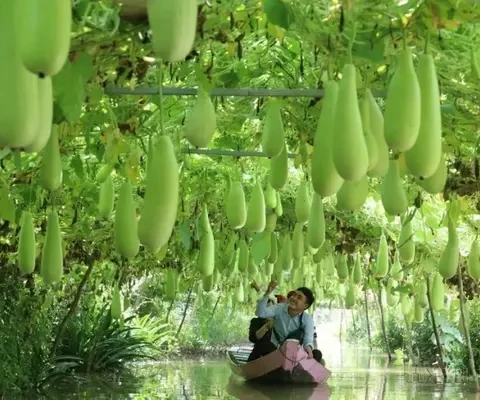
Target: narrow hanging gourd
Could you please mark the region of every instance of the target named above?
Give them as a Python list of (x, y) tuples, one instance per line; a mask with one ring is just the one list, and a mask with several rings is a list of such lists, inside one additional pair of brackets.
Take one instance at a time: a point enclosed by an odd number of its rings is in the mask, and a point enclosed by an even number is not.
[(41, 78), (48, 76), (56, 75), (63, 67), (67, 61), (71, 42), (72, 18), (72, 5), (69, 1), (61, 0), (15, 0), (21, 3), (24, 11), (20, 20), (22, 28), (21, 31), (21, 47), (22, 60), (26, 68), (31, 72), (36, 74)]
[(321, 248), (325, 240), (325, 219), (322, 198), (316, 193), (314, 193), (311, 205), (307, 228), (307, 239), (308, 243), (312, 248), (317, 249)]
[(472, 242), (469, 255), (468, 254), (467, 267), (467, 271), (471, 278), (478, 283), (480, 280), (480, 248), (477, 237)]
[(421, 97), (419, 81), (414, 69), (411, 50), (406, 48), (399, 51), (396, 58), (395, 72), (389, 84), (387, 93), (384, 118), (384, 129), (385, 139), (390, 149), (396, 152), (404, 152), (411, 149), (417, 140), (419, 133), (421, 117)]
[(39, 114), (40, 108), (38, 92), (38, 77), (26, 69), (22, 60), (19, 40), (22, 36), (22, 26), (20, 22), (30, 16), (30, 11), (24, 9), (23, 4), (20, 0), (1, 1), (0, 24), (0, 35), (1, 39), (0, 48), (0, 85), (2, 89), (0, 93), (0, 147), (19, 148), (27, 147), (34, 142), (38, 132), (39, 124)]
[(62, 183), (63, 172), (58, 140), (58, 126), (54, 126), (50, 136), (44, 149), (42, 155), (42, 160), (39, 175), (39, 182), (42, 187), (47, 190), (53, 191), (58, 189)]
[(336, 194), (337, 203), (336, 208), (339, 210), (346, 210), (353, 211), (357, 210), (363, 206), (368, 196), (369, 192), (369, 186), (368, 177), (365, 175), (363, 178), (357, 181), (345, 181), (341, 187)]
[(263, 151), (268, 158), (279, 156), (283, 149), (285, 140), (283, 121), (282, 120), (280, 102), (276, 99), (271, 99), (266, 106), (266, 112), (263, 129), (261, 142)]
[(51, 211), (48, 216), (46, 233), (42, 253), (40, 270), (40, 274), (46, 284), (54, 284), (60, 282), (63, 276), (63, 251), (61, 234), (58, 215), (56, 211)]
[(112, 296), (110, 312), (113, 319), (120, 319), (122, 315), (123, 311), (123, 304), (120, 292), (118, 285), (115, 285)]
[(433, 194), (437, 194), (443, 192), (447, 179), (448, 172), (444, 154), (442, 150), (440, 162), (435, 173), (431, 176), (427, 178), (423, 179), (416, 179), (417, 183), (428, 193)]
[(384, 118), (381, 110), (372, 94), (371, 90), (367, 88), (365, 94), (369, 107), (370, 125), (371, 131), (377, 143), (378, 159), (375, 167), (371, 169), (367, 173), (369, 177), (374, 177), (381, 178), (387, 174), (389, 166), (389, 149), (384, 137)]
[(383, 278), (388, 272), (389, 267), (388, 252), (388, 246), (385, 235), (382, 231), (380, 239), (376, 262), (375, 277), (378, 278)]
[(272, 209), (272, 210), (276, 208), (277, 202), (277, 195), (276, 191), (271, 185), (268, 181), (264, 192), (265, 204), (267, 208)]
[(400, 256), (400, 260), (408, 264), (412, 263), (415, 257), (415, 244), (413, 241), (413, 231), (411, 219), (406, 222), (402, 222), (402, 226), (399, 237), (398, 243), (398, 251)]
[(99, 216), (102, 218), (108, 218), (113, 210), (114, 204), (114, 192), (115, 192), (113, 180), (110, 175), (105, 181), (105, 182), (100, 185), (99, 197), (98, 208)]
[(172, 268), (168, 268), (167, 273), (165, 288), (166, 299), (170, 301), (171, 301), (175, 300), (176, 296), (176, 286), (177, 277), (176, 270)]
[(347, 279), (348, 275), (348, 270), (347, 255), (345, 254), (340, 254), (338, 258), (338, 261), (336, 265), (337, 275), (340, 283), (342, 283)]
[(247, 217), (247, 212), (245, 196), (242, 184), (239, 180), (231, 183), (229, 192), (227, 196), (226, 213), (227, 219), (229, 224), (232, 229), (240, 229), (245, 225)]
[(370, 115), (370, 111), (368, 99), (365, 97), (359, 101), (359, 105), (362, 123), (363, 131), (367, 148), (368, 154), (368, 171), (373, 170), (376, 166), (378, 162), (379, 158), (379, 151), (377, 141), (373, 135), (371, 128)]
[(149, 24), (152, 31), (152, 46), (156, 56), (164, 61), (170, 62), (183, 61), (191, 51), (193, 47), (196, 33), (198, 12), (197, 0), (147, 0), (146, 4)]
[(144, 202), (138, 225), (138, 234), (140, 242), (143, 245), (152, 253), (156, 254), (168, 241), (172, 234), (176, 219), (178, 207), (179, 193), (179, 178), (178, 167), (173, 145), (169, 136), (161, 136), (156, 145), (149, 154)]
[(240, 239), (238, 245), (239, 252), (237, 265), (238, 271), (242, 272), (246, 272), (248, 267), (249, 254), (250, 254), (248, 246), (245, 240), (246, 239)]
[(341, 187), (343, 180), (336, 170), (333, 158), (334, 123), (338, 94), (338, 84), (334, 81), (328, 81), (325, 85), (325, 91), (323, 99), (323, 105), (319, 119), (315, 135), (311, 163), (311, 175), (313, 188), (316, 193), (323, 197), (328, 197), (334, 195)]
[(334, 133), (332, 150), (335, 167), (338, 173), (343, 179), (351, 181), (358, 181), (366, 175), (368, 168), (368, 152), (363, 131), (356, 89), (356, 81), (357, 77), (355, 65), (350, 64), (346, 64), (342, 71), (342, 80), (340, 81), (334, 123)]
[(35, 268), (36, 252), (36, 244), (34, 226), (33, 218), (31, 212), (25, 211), (24, 210), (22, 218), (22, 225), (19, 233), (18, 246), (18, 265), (19, 269), (22, 274), (32, 274)]
[(136, 256), (139, 250), (140, 243), (138, 237), (138, 225), (136, 209), (132, 191), (132, 185), (125, 181), (120, 188), (115, 211), (114, 230), (114, 237), (116, 249), (123, 258), (132, 258)]
[(398, 249), (395, 253), (394, 260), (391, 271), (391, 277), (397, 281), (402, 281), (404, 275), (402, 266), (400, 262), (399, 252)]
[(430, 295), (431, 303), (433, 311), (437, 312), (444, 309), (444, 284), (442, 276), (437, 272), (433, 278), (433, 282), (431, 285), (431, 291)]
[(198, 96), (192, 110), (187, 114), (185, 124), (185, 137), (191, 144), (197, 148), (207, 148), (211, 141), (217, 127), (216, 115), (214, 106), (208, 93), (202, 89), (198, 89)]
[(266, 213), (264, 196), (262, 188), (259, 182), (254, 185), (248, 205), (247, 212), (247, 216), (245, 226), (247, 230), (251, 233), (257, 232), (257, 233), (265, 231), (266, 221)]
[(358, 254), (357, 254), (354, 265), (353, 274), (353, 282), (357, 285), (361, 283), (363, 278), (363, 274), (362, 272), (360, 255)]
[[(38, 80), (38, 93), (39, 99), (38, 103), (39, 109), (38, 123), (37, 132), (33, 141), (27, 146), (23, 150), (28, 153), (39, 152), (44, 149), (51, 135), (52, 130), (53, 112), (53, 93), (52, 80), (49, 76)], [(58, 127), (54, 128), (58, 130)]]
[(272, 187), (278, 191), (284, 187), (287, 182), (288, 176), (288, 153), (286, 144), (284, 141), (282, 152), (281, 150), (280, 154), (270, 159), (269, 177), (269, 181)]
[(292, 254), (294, 259), (297, 260), (301, 260), (303, 257), (305, 253), (305, 246), (303, 232), (303, 223), (297, 222), (295, 225), (293, 234), (292, 243)]
[(405, 191), (404, 184), (400, 176), (398, 166), (398, 160), (392, 159), (389, 163), (389, 169), (386, 175), (383, 179), (380, 190), (382, 203), (386, 213), (393, 216), (400, 215), (407, 211), (408, 207), (408, 200)]
[(214, 271), (215, 261), (215, 241), (212, 229), (209, 221), (208, 214), (207, 206), (205, 204), (201, 215), (201, 219), (200, 223), (201, 227), (200, 250), (198, 255), (197, 264), (199, 272), (205, 277), (212, 275)]
[(413, 146), (406, 152), (405, 157), (406, 164), (409, 171), (412, 175), (421, 178), (427, 178), (435, 174), (441, 161), (442, 153), (442, 126), (440, 102), (440, 94), (435, 66), (433, 58), (431, 54), (423, 54), (419, 58), (417, 73), (421, 96), (421, 113), (418, 137)]
[(459, 260), (459, 241), (458, 236), (454, 222), (448, 217), (448, 239), (447, 244), (443, 252), (439, 261), (438, 267), (438, 271), (442, 276), (443, 278), (448, 279), (452, 278), (457, 273)]
[(295, 203), (295, 213), (297, 221), (298, 222), (303, 224), (307, 222), (309, 217), (311, 204), (310, 201), (310, 196), (309, 196), (307, 183), (305, 180), (301, 180), (297, 190), (297, 193)]

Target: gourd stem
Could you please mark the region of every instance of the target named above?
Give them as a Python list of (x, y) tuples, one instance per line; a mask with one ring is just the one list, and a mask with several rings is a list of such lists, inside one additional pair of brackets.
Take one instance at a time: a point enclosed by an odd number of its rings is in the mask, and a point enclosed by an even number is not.
[(406, 49), (407, 49), (407, 45), (406, 34), (405, 27), (403, 27), (403, 36), (402, 34), (403, 48)]
[(350, 39), (348, 51), (349, 63), (352, 64), (353, 64), (353, 54), (352, 56), (353, 47), (356, 35), (356, 21), (354, 21), (353, 24), (352, 31), (352, 35)]
[(159, 133), (160, 135), (164, 135), (164, 123), (163, 116), (164, 118), (163, 97), (163, 82), (164, 78), (163, 69), (163, 60), (161, 59), (159, 60), (158, 73), (159, 97), (159, 128)]
[(428, 51), (429, 45), (429, 42), (430, 36), (428, 32), (425, 39), (425, 44), (424, 51), (425, 55)]

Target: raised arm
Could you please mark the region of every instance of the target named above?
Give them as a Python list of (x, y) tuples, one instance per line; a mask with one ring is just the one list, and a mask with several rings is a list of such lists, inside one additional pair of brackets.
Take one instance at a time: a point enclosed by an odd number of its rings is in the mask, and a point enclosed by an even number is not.
[(310, 350), (314, 349), (313, 343), (314, 339), (314, 326), (313, 319), (310, 315), (306, 314), (304, 314), (304, 346), (305, 350), (307, 350), (309, 346)]
[(273, 290), (274, 290), (276, 286), (276, 282), (273, 281), (269, 283), (267, 290), (262, 298), (258, 301), (256, 309), (256, 315), (261, 318), (274, 318), (276, 314), (276, 311), (277, 305), (268, 307), (267, 305), (268, 301), (268, 297)]

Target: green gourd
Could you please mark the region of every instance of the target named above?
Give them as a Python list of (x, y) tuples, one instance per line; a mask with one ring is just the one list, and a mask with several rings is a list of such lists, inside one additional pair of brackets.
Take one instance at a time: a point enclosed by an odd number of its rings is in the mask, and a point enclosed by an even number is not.
[(198, 8), (196, 0), (176, 0), (172, 2), (171, 0), (147, 0), (146, 4), (149, 24), (152, 31), (152, 44), (153, 50), (158, 58), (168, 62), (172, 62), (183, 61), (191, 51), (193, 47), (197, 28)]
[(47, 221), (47, 228), (42, 253), (40, 270), (40, 274), (46, 284), (51, 285), (60, 282), (63, 276), (63, 247), (58, 215), (56, 211), (51, 211), (48, 216)]
[(315, 249), (321, 248), (325, 240), (325, 219), (323, 205), (323, 200), (318, 194), (314, 192), (312, 201), (310, 211), (307, 228), (307, 239), (308, 245)]
[(433, 311), (439, 312), (444, 309), (444, 284), (442, 276), (438, 273), (436, 273), (432, 280), (430, 297), (431, 299), (431, 304)]
[(337, 203), (336, 208), (339, 210), (343, 210), (354, 211), (360, 209), (364, 204), (368, 196), (369, 192), (369, 185), (368, 178), (366, 175), (358, 181), (349, 181), (345, 180), (339, 191), (338, 191), (336, 195)]
[(309, 195), (308, 190), (307, 182), (305, 180), (301, 180), (299, 185), (295, 202), (295, 213), (297, 221), (298, 222), (303, 224), (307, 222), (309, 218), (311, 204)]
[(350, 181), (357, 181), (363, 178), (367, 174), (369, 161), (368, 160), (368, 151), (363, 132), (361, 118), (357, 96), (356, 79), (356, 69), (354, 65), (350, 64), (345, 64), (342, 71), (342, 80), (340, 81), (334, 123), (334, 134), (332, 151), (335, 167), (339, 175), (344, 179)]
[(214, 272), (215, 260), (215, 241), (212, 229), (210, 223), (208, 215), (207, 205), (205, 204), (202, 211), (200, 225), (201, 223), (202, 233), (200, 240), (200, 250), (198, 255), (197, 264), (199, 272), (204, 276), (210, 276)]
[(217, 127), (215, 109), (210, 97), (209, 93), (199, 88), (197, 100), (196, 101), (191, 111), (187, 114), (185, 124), (185, 136), (192, 145), (198, 148), (206, 148), (210, 143)]
[(287, 182), (288, 176), (288, 150), (285, 142), (283, 148), (279, 155), (271, 158), (270, 160), (269, 181), (272, 187), (277, 190), (281, 190)]
[(415, 244), (413, 241), (413, 231), (411, 219), (407, 222), (403, 222), (399, 237), (398, 245), (398, 249), (401, 261), (402, 261), (408, 264), (412, 263), (415, 257)]
[(136, 207), (133, 196), (132, 189), (132, 185), (125, 181), (120, 188), (115, 211), (114, 232), (115, 246), (120, 255), (126, 258), (134, 258), (138, 253), (140, 243), (138, 239), (138, 227)]
[(376, 139), (373, 135), (371, 127), (369, 102), (367, 98), (365, 97), (359, 101), (359, 105), (362, 122), (363, 130), (364, 135), (368, 153), (368, 171), (373, 170), (376, 166), (378, 162), (379, 158), (379, 151)]
[(262, 145), (262, 149), (266, 156), (270, 158), (278, 156), (283, 150), (285, 138), (284, 132), (284, 128), (281, 113), (281, 103), (276, 99), (272, 99), (267, 103), (266, 110), (266, 114), (264, 123), (261, 143)]
[(36, 250), (36, 244), (34, 226), (33, 218), (31, 212), (23, 211), (22, 221), (18, 243), (18, 263), (19, 269), (22, 274), (32, 274), (35, 268)]
[(467, 270), (470, 277), (478, 283), (480, 280), (480, 248), (477, 237), (472, 242), (470, 250), (467, 261)]
[(140, 242), (149, 251), (155, 254), (167, 243), (172, 234), (177, 215), (179, 196), (179, 179), (178, 166), (173, 145), (169, 136), (161, 136), (149, 154), (148, 159), (145, 194), (141, 216), (138, 223), (138, 234)]
[(421, 116), (418, 137), (413, 146), (407, 151), (405, 160), (408, 169), (411, 174), (420, 178), (427, 178), (435, 174), (441, 161), (442, 151), (442, 124), (440, 104), (440, 93), (434, 61), (431, 54), (424, 54), (419, 57), (417, 69), (417, 73), (421, 96)]
[(399, 173), (398, 160), (392, 159), (389, 163), (389, 169), (382, 182), (380, 190), (381, 198), (383, 206), (386, 212), (391, 215), (400, 215), (406, 212), (408, 208), (408, 201), (404, 185)]
[(387, 275), (389, 267), (388, 252), (388, 246), (385, 235), (382, 231), (380, 238), (375, 270), (375, 278), (382, 278)]
[(443, 192), (446, 184), (448, 172), (444, 154), (443, 155), (443, 151), (440, 158), (440, 162), (436, 171), (433, 175), (427, 178), (423, 179), (416, 179), (417, 183), (428, 193), (433, 194), (437, 194)]
[(439, 261), (438, 267), (438, 271), (444, 279), (449, 279), (456, 275), (458, 269), (459, 259), (459, 241), (458, 236), (455, 225), (452, 220), (448, 217), (448, 239), (447, 244), (443, 252)]
[(295, 225), (293, 234), (292, 243), (292, 250), (293, 258), (296, 260), (301, 260), (304, 256), (305, 252), (305, 248), (303, 232), (303, 224), (298, 222)]
[(108, 218), (113, 210), (114, 204), (114, 196), (115, 190), (113, 180), (110, 175), (105, 181), (105, 182), (100, 185), (99, 197), (98, 208), (99, 216), (102, 218)]
[(247, 213), (245, 196), (242, 184), (239, 180), (231, 183), (230, 189), (227, 196), (226, 209), (226, 213), (227, 219), (229, 224), (232, 229), (241, 229), (245, 225), (247, 217)]
[(325, 91), (323, 99), (323, 105), (316, 129), (311, 164), (311, 175), (313, 188), (316, 193), (323, 197), (328, 197), (334, 195), (340, 188), (343, 182), (343, 178), (341, 178), (336, 169), (333, 159), (333, 152), (334, 124), (338, 93), (338, 84), (334, 81), (329, 81), (325, 83)]
[(58, 126), (55, 126), (52, 132), (42, 153), (42, 158), (39, 175), (39, 183), (44, 189), (52, 191), (56, 190), (61, 186), (63, 177), (63, 171), (59, 148), (58, 135)]
[(378, 159), (375, 167), (371, 169), (367, 173), (369, 177), (374, 177), (381, 178), (387, 174), (389, 166), (389, 149), (384, 137), (384, 117), (370, 89), (366, 88), (365, 94), (369, 107), (370, 125), (371, 131), (377, 143)]
[(254, 185), (248, 205), (245, 226), (248, 232), (253, 233), (258, 232), (262, 232), (265, 230), (266, 222), (266, 210), (264, 196), (262, 188), (259, 182)]
[(396, 152), (404, 152), (411, 149), (414, 145), (418, 137), (419, 133), (421, 117), (421, 95), (419, 82), (413, 66), (412, 53), (410, 49), (403, 49), (398, 52), (396, 60), (395, 72), (388, 86), (385, 109), (384, 120), (384, 135), (389, 148)]

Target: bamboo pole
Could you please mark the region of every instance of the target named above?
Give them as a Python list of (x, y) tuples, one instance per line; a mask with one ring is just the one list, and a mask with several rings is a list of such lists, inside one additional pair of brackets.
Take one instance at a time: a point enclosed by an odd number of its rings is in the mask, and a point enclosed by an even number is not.
[(382, 289), (380, 280), (378, 280), (378, 293), (377, 297), (378, 301), (378, 306), (381, 319), (381, 325), (384, 342), (387, 352), (388, 357), (388, 361), (391, 362), (392, 360), (392, 356), (390, 348), (388, 341), (386, 330), (384, 314), (383, 310), (382, 297)]
[(474, 381), (477, 393), (480, 392), (478, 377), (476, 372), (474, 356), (472, 348), (471, 340), (469, 330), (469, 326), (467, 326), (465, 315), (465, 296), (463, 288), (462, 271), (463, 266), (460, 262), (457, 273), (458, 277), (458, 286), (459, 288), (460, 300), (461, 322), (463, 326), (464, 334), (468, 350), (469, 355), (470, 367), (471, 371)]
[[(213, 88), (210, 93), (211, 96), (218, 97), (289, 97), (322, 98), (324, 95), (324, 89), (287, 89), (283, 88), (279, 89), (253, 88)], [(104, 90), (104, 94), (112, 96), (121, 95), (134, 95), (138, 96), (149, 95), (159, 95), (159, 87), (150, 87), (142, 86), (134, 88), (111, 86), (107, 86)], [(195, 88), (163, 87), (162, 91), (162, 95), (167, 96), (192, 96), (197, 95), (199, 89)], [(374, 97), (385, 97), (387, 92), (372, 90)]]

